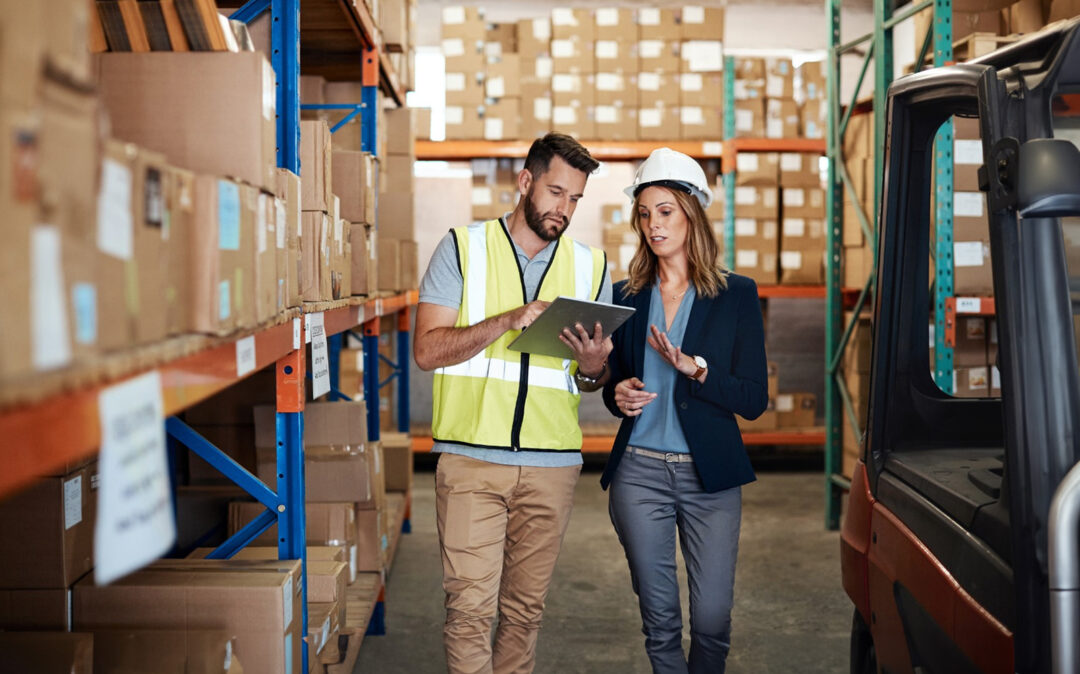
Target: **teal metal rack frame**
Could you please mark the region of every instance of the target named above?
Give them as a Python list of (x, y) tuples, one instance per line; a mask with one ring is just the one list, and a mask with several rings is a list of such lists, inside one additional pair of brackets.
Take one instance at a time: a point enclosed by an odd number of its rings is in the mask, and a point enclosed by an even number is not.
[[(870, 274), (854, 302), (852, 321), (843, 323), (844, 300), (842, 286), (844, 194), (851, 194), (862, 231), (875, 252), (884, 174), (885, 123), (888, 89), (893, 79), (893, 28), (921, 11), (932, 8), (935, 17), (917, 55), (916, 70), (922, 66), (930, 44), (934, 44), (933, 63), (936, 68), (952, 61), (951, 0), (924, 0), (894, 13), (888, 0), (874, 0), (874, 31), (846, 43), (841, 43), (841, 0), (826, 0), (828, 35), (827, 76), (828, 117), (827, 128), (828, 183), (827, 188), (826, 268), (825, 411), (826, 433), (825, 474), (825, 528), (832, 530), (839, 528), (842, 496), (850, 487), (850, 481), (841, 474), (843, 454), (841, 423), (849, 423), (856, 438), (863, 438), (856, 410), (840, 369), (843, 354), (858, 321), (859, 312), (871, 301), (876, 281), (876, 253)], [(935, 140), (936, 267), (935, 286), (935, 325), (944, 326), (945, 298), (952, 295), (952, 122), (941, 128)], [(858, 95), (872, 61), (874, 65), (873, 128), (873, 209), (871, 214), (863, 210), (848, 172), (843, 151), (843, 137), (855, 109)], [(865, 45), (865, 55), (850, 103), (842, 109), (840, 94), (840, 57)], [(945, 392), (951, 392), (952, 350), (945, 344), (943, 327), (935, 331), (936, 345), (935, 379)]]

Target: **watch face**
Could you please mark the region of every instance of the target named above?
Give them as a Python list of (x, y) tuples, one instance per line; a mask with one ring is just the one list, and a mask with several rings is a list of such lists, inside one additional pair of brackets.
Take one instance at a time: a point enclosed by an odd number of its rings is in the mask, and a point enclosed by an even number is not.
[(694, 361), (697, 366), (704, 369), (708, 367), (705, 359), (701, 356), (694, 356)]

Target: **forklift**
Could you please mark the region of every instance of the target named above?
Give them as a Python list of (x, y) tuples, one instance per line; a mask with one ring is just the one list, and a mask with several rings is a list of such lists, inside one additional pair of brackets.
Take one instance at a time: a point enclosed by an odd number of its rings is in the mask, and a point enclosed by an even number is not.
[[(935, 674), (1080, 672), (1080, 384), (1077, 349), (1080, 334), (1080, 31), (1080, 18), (1064, 21), (983, 57), (901, 78), (889, 87), (884, 171), (874, 300), (871, 374), (866, 426), (852, 480), (841, 535), (842, 584), (854, 604), (850, 671), (857, 674), (914, 672)], [(978, 176), (988, 215), (998, 337), (999, 398), (956, 398), (940, 390), (931, 375), (928, 325), (934, 137), (939, 128), (952, 117), (978, 118), (984, 157)]]

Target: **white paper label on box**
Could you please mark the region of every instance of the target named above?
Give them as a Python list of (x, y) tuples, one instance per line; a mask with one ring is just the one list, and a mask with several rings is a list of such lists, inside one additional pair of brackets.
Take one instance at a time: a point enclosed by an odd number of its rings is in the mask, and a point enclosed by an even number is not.
[(293, 318), (293, 334), (292, 347), (294, 350), (298, 349), (302, 346), (301, 339), (301, 325), (300, 318)]
[(702, 142), (702, 153), (704, 156), (717, 157), (722, 155), (723, 149), (722, 143), (717, 141)]
[(327, 340), (324, 325), (324, 314), (320, 312), (311, 314), (311, 344), (312, 358), (311, 363), (313, 383), (313, 398), (318, 398), (330, 391), (330, 376)]
[(549, 57), (537, 57), (535, 63), (535, 74), (537, 78), (544, 79), (550, 79), (553, 74), (553, 60)]
[(285, 674), (293, 674), (293, 641), (291, 635), (285, 635), (284, 640), (284, 670)]
[(229, 280), (221, 280), (218, 285), (218, 314), (219, 320), (227, 320), (231, 315), (231, 288)]
[(160, 373), (153, 371), (103, 390), (98, 397), (99, 419), (101, 430), (99, 465), (100, 484), (94, 542), (96, 582), (100, 585), (109, 583), (160, 557), (172, 546), (176, 534), (170, 481), (166, 458), (164, 415)]
[(705, 21), (705, 10), (703, 6), (684, 6), (682, 9), (682, 24), (703, 24)]
[(782, 120), (776, 119), (768, 119), (766, 122), (766, 137), (778, 139), (783, 137), (783, 124)]
[(984, 216), (984, 198), (981, 192), (956, 192), (954, 195), (954, 215), (957, 217), (974, 217), (979, 218)]
[(255, 370), (256, 366), (256, 349), (255, 338), (253, 335), (239, 340), (235, 343), (236, 355), (236, 366), (237, 376), (241, 377)]
[(575, 109), (569, 106), (557, 106), (553, 108), (553, 120), (555, 124), (564, 125), (564, 124), (571, 125), (577, 123), (577, 115)]
[(32, 362), (35, 369), (40, 370), (54, 369), (68, 364), (72, 357), (65, 288), (63, 273), (61, 234), (59, 228), (49, 225), (40, 225), (33, 228), (31, 236), (31, 314)]
[(619, 57), (618, 42), (611, 40), (600, 40), (595, 43), (595, 53), (597, 58), (602, 59), (616, 59)]
[(655, 108), (644, 108), (639, 111), (639, 123), (641, 127), (650, 128), (656, 128), (661, 126), (662, 120), (662, 110)]
[(558, 26), (577, 26), (578, 22), (573, 10), (568, 8), (554, 8), (552, 11), (552, 24)]
[(287, 630), (291, 624), (293, 613), (293, 587), (294, 585), (291, 573), (286, 579), (282, 588), (283, 610), (283, 618), (284, 628)]
[(638, 75), (638, 85), (639, 89), (647, 91), (659, 91), (661, 84), (661, 76), (657, 73), (647, 73), (643, 72)]
[(688, 41), (681, 44), (681, 56), (684, 64), (688, 65), (691, 72), (718, 72), (723, 70), (723, 52), (722, 41)]
[(240, 197), (238, 185), (227, 180), (218, 180), (218, 218), (219, 248), (223, 250), (240, 250)]
[(738, 131), (751, 131), (754, 126), (754, 114), (752, 110), (740, 109), (735, 109), (735, 126)]
[(794, 411), (794, 396), (790, 394), (781, 394), (776, 397), (775, 406), (776, 411), (786, 413)]
[(464, 91), (466, 87), (466, 75), (463, 73), (446, 73), (445, 80), (445, 90), (448, 91), (457, 92)]
[(801, 218), (783, 218), (782, 230), (784, 237), (804, 237), (806, 234), (806, 221)]
[(304, 330), (305, 344), (311, 344), (311, 314), (304, 314)]
[(614, 124), (618, 122), (618, 109), (614, 106), (597, 106), (595, 109), (595, 120), (597, 123), (608, 124)]
[(226, 640), (225, 649), (224, 670), (225, 674), (228, 674), (231, 668), (232, 654), (232, 641), (231, 640), (227, 641)]
[(464, 111), (462, 107), (456, 106), (448, 106), (445, 110), (445, 120), (447, 125), (462, 125), (464, 120)]
[(287, 227), (287, 218), (285, 204), (281, 199), (275, 199), (275, 218), (276, 216), (275, 229), (276, 247), (279, 249), (286, 249)]
[(996, 366), (991, 366), (991, 388), (996, 389), (1001, 389), (1000, 373), (1000, 369)]
[(757, 190), (751, 186), (740, 186), (735, 188), (735, 203), (738, 205), (754, 205), (758, 203), (757, 194)]
[(782, 153), (780, 156), (780, 167), (783, 172), (798, 172), (802, 170), (802, 156), (798, 153)]
[(64, 527), (67, 531), (82, 521), (82, 476), (80, 475), (63, 482), (64, 516)]
[(491, 98), (501, 98), (505, 96), (506, 87), (504, 77), (491, 77), (485, 82), (487, 96)]
[(685, 73), (680, 76), (680, 87), (682, 91), (691, 91), (698, 92), (703, 90), (703, 79), (702, 75), (693, 73)]
[(970, 242), (954, 242), (954, 266), (959, 267), (975, 267), (982, 266), (984, 262), (983, 251), (983, 244), (980, 240)]
[(780, 257), (780, 264), (782, 269), (794, 270), (802, 268), (802, 253), (799, 251), (782, 251)]
[(703, 125), (705, 122), (703, 111), (701, 107), (693, 106), (683, 106), (680, 110), (680, 115), (681, 123), (685, 125)]
[(787, 188), (783, 190), (783, 201), (785, 206), (804, 207), (806, 202), (804, 189), (799, 188)]
[(484, 47), (484, 53), (486, 57), (500, 59), (502, 55), (502, 44), (498, 42), (487, 42)]
[(267, 216), (267, 195), (260, 193), (257, 198), (256, 215), (256, 234), (257, 250), (258, 254), (262, 254), (266, 252), (268, 247), (268, 242), (267, 231), (268, 227)]
[(962, 314), (977, 314), (981, 312), (981, 298), (975, 297), (956, 297), (956, 312)]
[(500, 118), (486, 118), (484, 126), (484, 138), (487, 140), (503, 140), (504, 135), (503, 128), (503, 120)]
[(330, 632), (330, 619), (331, 618), (327, 617), (324, 622), (321, 629), (320, 640), (320, 644), (319, 648), (324, 647), (327, 642), (329, 638)]
[(116, 161), (106, 158), (102, 164), (101, 184), (99, 193), (97, 219), (97, 244), (100, 251), (123, 260), (130, 260), (133, 255), (134, 226), (132, 212), (132, 174), (129, 167)]
[(338, 256), (344, 256), (344, 245), (345, 241), (344, 230), (344, 221), (338, 217), (335, 221), (335, 225), (334, 238), (338, 245)]
[(757, 153), (739, 153), (736, 157), (736, 168), (737, 172), (755, 172), (759, 170), (759, 157)]
[(537, 18), (532, 21), (534, 41), (541, 42), (541, 43), (550, 41), (551, 33), (551, 24), (549, 20), (545, 18)]
[(580, 86), (580, 77), (575, 75), (567, 74), (555, 74), (552, 79), (552, 89), (554, 92), (567, 93), (571, 93), (577, 90)]
[(619, 25), (619, 10), (614, 8), (598, 8), (595, 12), (595, 21), (597, 26), (611, 27)]
[(969, 385), (971, 389), (978, 388), (984, 388), (988, 386), (987, 375), (987, 367), (975, 367), (969, 369), (968, 374)]
[(350, 578), (350, 582), (355, 581), (357, 572), (357, 559), (358, 557), (356, 544), (349, 546), (349, 560)]
[(956, 139), (954, 142), (954, 161), (956, 164), (971, 165), (981, 165), (983, 161), (982, 143), (981, 140), (970, 140)]
[(448, 25), (456, 25), (465, 23), (466, 19), (466, 14), (464, 6), (449, 6), (442, 9), (442, 23)]
[(758, 264), (758, 252), (755, 250), (741, 250), (737, 249), (735, 252), (735, 263), (737, 268), (757, 268)]
[(481, 186), (473, 186), (471, 193), (471, 203), (475, 206), (482, 206), (493, 204), (492, 191), (491, 187)]
[(465, 44), (463, 40), (459, 38), (450, 38), (442, 40), (442, 48), (444, 56), (448, 58), (459, 57), (465, 55)]
[(575, 55), (575, 45), (573, 41), (568, 39), (551, 40), (551, 53), (553, 58), (573, 58)]
[(623, 84), (623, 76), (611, 73), (598, 73), (595, 78), (596, 88), (599, 91), (621, 91), (624, 89)]
[(752, 237), (757, 235), (757, 221), (752, 218), (735, 218), (735, 236)]
[(264, 60), (263, 65), (262, 111), (263, 116), (265, 120), (269, 121), (275, 119), (276, 105), (276, 96), (275, 73), (272, 66), (269, 62)]
[(638, 21), (639, 25), (655, 26), (660, 24), (660, 10), (655, 8), (642, 8), (638, 10)]
[(654, 59), (662, 56), (665, 42), (661, 40), (643, 40), (639, 42), (639, 56), (642, 58), (649, 58)]
[(552, 103), (550, 98), (539, 98), (534, 100), (533, 104), (534, 108), (534, 119), (541, 121), (547, 121), (551, 119), (552, 113)]
[(781, 98), (784, 93), (784, 86), (785, 82), (784, 78), (769, 75), (766, 79), (766, 96), (770, 98)]

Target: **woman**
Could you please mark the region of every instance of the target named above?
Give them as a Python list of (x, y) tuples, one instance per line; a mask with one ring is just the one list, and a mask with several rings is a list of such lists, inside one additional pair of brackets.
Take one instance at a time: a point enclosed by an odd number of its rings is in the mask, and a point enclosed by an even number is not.
[[(605, 369), (595, 378), (604, 384), (604, 402), (622, 423), (601, 481), (604, 488), (610, 487), (609, 513), (627, 557), (642, 616), (647, 651), (655, 673), (722, 673), (729, 648), (730, 621), (741, 510), (741, 486), (755, 479), (734, 417), (757, 418), (767, 407), (767, 379), (762, 316), (754, 282), (726, 271), (718, 261), (719, 251), (704, 211), (711, 200), (711, 191), (699, 163), (686, 155), (661, 147), (642, 164), (626, 193), (634, 199), (631, 227), (639, 237), (639, 247), (631, 263), (628, 279), (614, 286), (616, 302), (637, 308), (633, 317), (613, 335), (614, 346)], [(675, 548), (677, 530), (686, 562), (690, 589), (691, 644), (688, 658), (684, 655)], [(569, 344), (580, 341), (581, 335), (563, 334)]]

